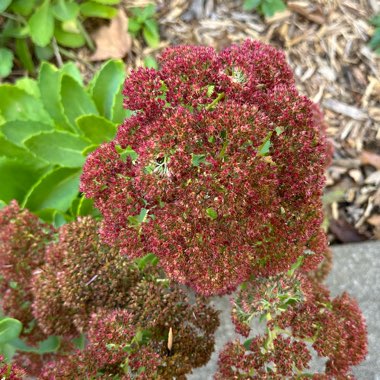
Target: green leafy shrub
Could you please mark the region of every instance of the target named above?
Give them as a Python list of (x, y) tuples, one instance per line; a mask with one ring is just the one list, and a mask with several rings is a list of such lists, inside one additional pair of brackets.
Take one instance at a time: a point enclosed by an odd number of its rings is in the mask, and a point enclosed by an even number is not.
[(42, 64), (37, 80), (22, 78), (14, 84), (0, 84), (0, 97), (2, 101), (0, 105), (0, 176), (2, 180), (0, 191), (0, 199), (3, 204), (15, 199), (24, 207), (28, 208), (45, 220), (59, 225), (78, 215), (85, 215), (93, 212), (92, 203), (78, 196), (79, 180), (86, 155), (100, 144), (113, 138), (116, 132), (116, 125), (122, 122), (129, 112), (122, 109), (122, 97), (121, 90), (124, 80), (124, 66), (122, 62), (114, 60), (106, 62), (92, 79), (88, 86), (84, 86), (81, 75), (73, 63), (67, 63), (59, 69), (46, 62)]
[(150, 4), (144, 8), (131, 8), (131, 16), (128, 22), (128, 30), (134, 37), (142, 33), (144, 39), (148, 46), (154, 48), (158, 47), (160, 41), (159, 32), (157, 21), (153, 18), (155, 13), (156, 9), (155, 5)]
[(374, 50), (379, 56), (380, 54), (380, 14), (375, 15), (370, 21), (375, 27), (375, 30), (373, 35), (369, 43), (370, 48)]
[[(5, 20), (0, 37), (0, 77), (5, 77), (10, 74), (13, 64), (13, 50), (15, 51), (17, 59), (29, 73), (33, 73), (35, 69), (33, 59), (33, 55), (42, 60), (50, 58), (53, 54), (52, 40), (56, 41), (58, 45), (71, 48), (78, 48), (86, 44), (93, 49), (93, 44), (83, 24), (85, 20), (92, 17), (110, 19), (116, 15), (117, 9), (111, 5), (119, 4), (121, 0), (100, 0), (86, 1), (64, 0), (2, 0), (0, 4), (1, 15)], [(8, 49), (13, 44), (14, 48)]]
[(285, 11), (286, 7), (285, 3), (281, 0), (244, 0), (243, 8), (245, 11), (249, 11), (256, 10), (261, 14), (267, 17), (270, 17), (272, 16), (277, 12)]

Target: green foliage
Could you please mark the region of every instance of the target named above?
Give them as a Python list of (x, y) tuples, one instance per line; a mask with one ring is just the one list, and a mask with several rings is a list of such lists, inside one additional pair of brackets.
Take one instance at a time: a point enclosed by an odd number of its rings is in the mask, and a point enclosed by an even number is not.
[(375, 30), (373, 35), (369, 43), (370, 48), (376, 52), (376, 54), (380, 55), (380, 14), (375, 15), (370, 21), (375, 27)]
[[(124, 79), (124, 64), (118, 60), (112, 60), (105, 63), (96, 74), (88, 86), (84, 86), (81, 76), (74, 64), (68, 63), (59, 69), (46, 62), (42, 64), (37, 81), (26, 77), (13, 84), (0, 84), (0, 96), (2, 100), (0, 104), (0, 174), (2, 185), (0, 189), (0, 203), (7, 203), (15, 198), (23, 207), (28, 208), (46, 221), (59, 225), (80, 215), (87, 215), (96, 213), (90, 200), (86, 200), (78, 194), (79, 180), (86, 155), (100, 144), (113, 139), (116, 133), (117, 124), (129, 115), (129, 111), (115, 113), (114, 109), (123, 109), (120, 95)], [(127, 151), (126, 155), (134, 153)]]
[(152, 48), (158, 47), (160, 41), (159, 32), (157, 21), (153, 18), (155, 13), (156, 9), (155, 5), (150, 4), (144, 8), (135, 8), (131, 9), (131, 16), (128, 23), (128, 31), (135, 37), (141, 33), (142, 33), (144, 39), (148, 46)]
[(269, 17), (273, 16), (276, 12), (280, 12), (285, 10), (287, 8), (286, 7), (285, 3), (281, 0), (244, 0), (243, 8), (245, 11), (249, 11), (256, 10), (262, 15)]
[(55, 42), (60, 46), (72, 48), (78, 48), (86, 44), (92, 49), (94, 46), (82, 23), (88, 18), (94, 17), (108, 19), (114, 18), (118, 10), (113, 6), (120, 3), (120, 0), (98, 0), (81, 2), (74, 0), (1, 0), (0, 5), (1, 15), (5, 20), (0, 33), (0, 77), (4, 78), (10, 74), (13, 64), (13, 50), (18, 60), (29, 73), (33, 74), (35, 70), (33, 56), (41, 60), (49, 60), (53, 54), (53, 46)]
[(23, 328), (22, 323), (16, 319), (8, 317), (2, 317), (0, 320), (0, 354), (4, 356), (7, 362), (10, 362), (16, 351), (35, 353), (40, 355), (48, 353), (53, 353), (58, 351), (61, 342), (59, 337), (54, 336), (50, 336), (36, 346), (30, 346), (20, 339), (19, 336)]

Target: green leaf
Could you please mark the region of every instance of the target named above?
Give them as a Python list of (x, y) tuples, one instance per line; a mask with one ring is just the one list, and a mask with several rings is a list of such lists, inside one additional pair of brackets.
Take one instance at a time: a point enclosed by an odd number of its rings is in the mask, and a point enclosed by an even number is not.
[(79, 15), (79, 11), (80, 9), (78, 4), (74, 2), (68, 2), (64, 0), (57, 0), (57, 1), (53, 6), (52, 8), (53, 12), (55, 18), (61, 21), (66, 21), (74, 19)]
[(5, 21), (5, 22), (2, 29), (1, 37), (6, 39), (7, 38), (25, 38), (30, 35), (29, 34), (29, 30), (28, 26), (19, 24), (19, 23), (14, 20), (10, 19), (9, 19)]
[(33, 79), (28, 77), (21, 77), (23, 78), (19, 79), (15, 82), (15, 86), (23, 90), (36, 98), (40, 98), (40, 93), (37, 82)]
[(83, 79), (79, 69), (78, 69), (77, 65), (73, 62), (69, 61), (64, 64), (63, 65), (59, 70), (62, 74), (66, 74), (73, 78), (74, 79), (82, 86), (83, 86)]
[(11, 73), (13, 66), (13, 53), (10, 49), (6, 48), (0, 48), (0, 77), (6, 77)]
[(6, 10), (12, 1), (13, 0), (0, 0), (0, 12), (2, 12)]
[(35, 353), (41, 355), (48, 353), (54, 353), (58, 351), (61, 341), (59, 337), (55, 336), (50, 336), (43, 341), (39, 342), (37, 347), (28, 345), (22, 340), (18, 338), (14, 339), (9, 343), (13, 346), (19, 351), (31, 353)]
[(146, 56), (144, 59), (144, 66), (148, 68), (153, 68), (157, 70), (158, 68), (158, 64), (155, 58), (151, 56)]
[(133, 162), (134, 161), (138, 158), (138, 154), (130, 147), (132, 146), (127, 146), (124, 150), (120, 145), (116, 145), (115, 148), (116, 150), (123, 162), (127, 162), (126, 161), (129, 156)]
[(11, 142), (21, 147), (25, 146), (24, 145), (24, 141), (34, 135), (38, 134), (42, 131), (46, 131), (53, 130), (53, 127), (50, 125), (34, 121), (21, 121), (15, 120), (17, 121), (10, 121), (5, 123), (0, 127), (5, 137)]
[(104, 64), (94, 77), (89, 87), (89, 91), (95, 103), (100, 114), (110, 119), (112, 115), (112, 108), (115, 103), (116, 97), (125, 80), (125, 68), (123, 62), (120, 60), (110, 60)]
[(136, 263), (139, 270), (143, 270), (149, 265), (156, 266), (159, 260), (158, 259), (154, 254), (150, 253), (140, 258), (135, 260), (135, 264)]
[(217, 219), (218, 215), (217, 211), (213, 208), (207, 208), (206, 210), (206, 214), (213, 220)]
[(43, 62), (41, 66), (38, 79), (38, 83), (41, 95), (41, 99), (43, 103), (45, 108), (51, 116), (55, 121), (59, 129), (73, 131), (75, 127), (71, 127), (67, 119), (64, 115), (64, 112), (60, 97), (60, 89), (61, 85), (62, 73), (49, 63)]
[(23, 327), (21, 322), (17, 320), (12, 318), (7, 317), (0, 320), (0, 344), (4, 344), (16, 338), (20, 335), (21, 332)]
[(88, 17), (95, 17), (109, 19), (113, 18), (117, 13), (117, 9), (109, 6), (94, 2), (90, 1), (89, 1), (82, 3), (80, 6), (80, 11), (83, 16)]
[(49, 336), (48, 338), (38, 344), (38, 354), (42, 355), (48, 353), (57, 352), (60, 346), (61, 341), (59, 337), (55, 336)]
[(86, 339), (85, 334), (82, 334), (78, 337), (73, 339), (72, 341), (74, 345), (77, 349), (82, 350), (85, 348)]
[(291, 267), (288, 271), (287, 274), (289, 277), (293, 276), (296, 270), (302, 265), (304, 259), (304, 255), (303, 257), (302, 255), (298, 257), (297, 260)]
[(68, 32), (63, 30), (62, 27), (61, 23), (57, 23), (54, 30), (54, 35), (59, 45), (66, 47), (73, 48), (78, 48), (83, 46), (86, 44), (86, 40), (84, 36), (80, 33), (74, 33)]
[(267, 17), (271, 17), (277, 12), (285, 11), (286, 7), (282, 0), (267, 0), (261, 4), (261, 10), (263, 14)]
[(43, 176), (31, 189), (27, 195), (22, 206), (32, 211), (37, 211), (47, 209), (52, 209), (64, 212), (69, 209), (70, 205), (77, 196), (78, 195), (81, 170), (66, 168), (55, 168)]
[(5, 344), (0, 345), (0, 353), (4, 356), (5, 362), (9, 363), (13, 360), (12, 359), (16, 352), (16, 348), (12, 345), (7, 343)]
[(79, 201), (79, 203), (76, 212), (76, 216), (82, 216), (93, 215), (95, 210), (93, 200), (91, 199), (85, 198), (87, 197), (82, 196)]
[(192, 154), (192, 160), (191, 162), (193, 166), (198, 167), (203, 163), (207, 163), (206, 159), (206, 155), (204, 154)]
[(156, 6), (154, 4), (150, 4), (143, 8), (132, 8), (131, 11), (134, 16), (137, 17), (139, 22), (143, 22), (150, 18), (154, 16), (156, 10)]
[(35, 69), (31, 53), (30, 52), (28, 44), (26, 39), (16, 39), (16, 44), (15, 49), (17, 57), (19, 58), (24, 68), (26, 68), (29, 73), (32, 74), (34, 73)]
[(82, 156), (86, 157), (88, 155), (92, 152), (96, 150), (99, 146), (99, 144), (93, 144), (91, 145), (90, 145), (84, 149), (83, 149), (81, 153), (82, 155)]
[(132, 115), (132, 111), (125, 109), (123, 105), (123, 96), (122, 94), (123, 84), (122, 84), (117, 92), (114, 100), (114, 104), (112, 108), (111, 115), (111, 119), (114, 123), (118, 124), (122, 123), (125, 119), (130, 117)]
[(152, 19), (149, 19), (145, 21), (143, 28), (143, 36), (147, 44), (152, 48), (156, 48), (158, 47), (160, 42), (160, 38), (158, 28), (156, 21)]
[(15, 14), (19, 14), (23, 16), (27, 16), (31, 13), (35, 6), (36, 0), (13, 0), (12, 2), (11, 9)]
[(247, 339), (243, 344), (243, 345), (248, 351), (250, 348), (251, 342), (252, 342), (254, 338), (249, 338), (251, 339)]
[(49, 124), (53, 124), (49, 115), (45, 110), (41, 101), (27, 93), (27, 92), (14, 86), (8, 84), (0, 85), (0, 112), (5, 120), (9, 121), (14, 120), (27, 120), (38, 121)]
[(128, 21), (128, 32), (134, 35), (138, 35), (136, 34), (141, 30), (143, 26), (143, 22), (139, 22), (138, 20), (134, 18), (130, 18)]
[(38, 157), (50, 163), (59, 165), (63, 167), (81, 167), (84, 163), (85, 159), (80, 152), (90, 144), (89, 142), (75, 135), (62, 131), (49, 131), (47, 132), (42, 132), (39, 134), (31, 137), (24, 142), (25, 146)]
[(32, 40), (35, 44), (42, 47), (48, 45), (51, 40), (53, 36), (54, 28), (54, 18), (52, 10), (50, 6), (50, 0), (45, 0), (35, 11), (28, 21), (28, 23)]
[(246, 11), (250, 11), (256, 9), (261, 2), (263, 0), (245, 0), (243, 4), (243, 10)]
[(1, 180), (0, 193), (0, 199), (3, 201), (8, 202), (15, 198), (20, 204), (23, 202), (25, 196), (28, 191), (43, 173), (46, 170), (42, 167), (37, 165), (33, 162), (23, 160), (23, 159), (0, 157), (0, 176)]
[(64, 111), (65, 114), (68, 119), (73, 127), (77, 129), (75, 121), (78, 117), (88, 114), (93, 114), (98, 115), (97, 109), (93, 101), (87, 92), (72, 78), (64, 74), (62, 78), (61, 89), (61, 98)]
[(271, 142), (270, 139), (272, 135), (273, 132), (269, 132), (263, 141), (263, 142), (258, 148), (258, 155), (263, 156), (269, 155), (268, 154), (271, 146)]
[(83, 133), (85, 137), (95, 144), (101, 144), (108, 141), (112, 140), (115, 136), (116, 132), (116, 125), (111, 122), (105, 118), (101, 116), (89, 115), (85, 115), (80, 117), (76, 120), (77, 125)]
[(370, 19), (370, 23), (374, 25), (375, 26), (376, 26), (380, 27), (380, 13), (376, 15)]

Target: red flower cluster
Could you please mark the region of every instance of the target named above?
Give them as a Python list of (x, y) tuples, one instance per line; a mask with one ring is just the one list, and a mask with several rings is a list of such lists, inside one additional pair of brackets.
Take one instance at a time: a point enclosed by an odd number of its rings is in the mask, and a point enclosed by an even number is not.
[(1, 210), (0, 215), (0, 273), (2, 277), (1, 291), (2, 295), (2, 307), (4, 314), (17, 319), (23, 323), (24, 329), (21, 336), (33, 343), (46, 337), (42, 332), (38, 326), (33, 323), (33, 316), (31, 310), (31, 305), (33, 301), (33, 295), (31, 287), (31, 279), (34, 270), (38, 268), (43, 264), (46, 245), (51, 241), (54, 231), (50, 226), (44, 223), (40, 222), (38, 218), (27, 210), (21, 210), (15, 200), (10, 205)]
[(0, 379), (5, 380), (22, 380), (25, 378), (26, 374), (24, 370), (20, 368), (15, 364), (10, 364), (5, 362), (5, 358), (1, 355), (0, 356)]
[[(238, 292), (235, 302), (232, 316), (237, 332), (245, 336), (250, 334), (249, 320), (254, 316), (266, 315), (267, 328), (265, 336), (249, 340), (243, 345), (239, 342), (228, 343), (219, 356), (219, 370), (214, 379), (232, 379), (239, 374), (239, 378), (254, 379), (269, 379), (290, 376), (310, 375), (308, 368), (312, 355), (311, 346), (318, 356), (328, 359), (323, 373), (311, 374), (317, 379), (354, 378), (349, 372), (351, 367), (363, 361), (367, 353), (367, 336), (365, 322), (356, 302), (345, 293), (331, 301), (327, 288), (301, 275), (294, 277), (259, 279)], [(291, 338), (284, 338), (285, 334)]]
[(202, 295), (224, 294), (232, 291), (243, 281), (254, 275), (267, 276), (286, 271), (306, 249), (314, 255), (304, 263), (304, 270), (314, 269), (322, 259), (327, 240), (319, 229), (322, 219), (320, 196), (324, 182), (324, 170), (329, 160), (330, 148), (326, 141), (323, 122), (318, 108), (295, 90), (293, 77), (282, 53), (267, 45), (249, 40), (238, 46), (233, 46), (218, 54), (209, 47), (175, 47), (166, 50), (161, 57), (161, 70), (138, 69), (125, 82), (125, 106), (137, 113), (120, 126), (116, 140), (102, 146), (88, 157), (82, 177), (81, 189), (89, 197), (93, 197), (104, 218), (100, 232), (105, 242), (120, 248), (122, 253), (132, 258), (140, 257), (151, 251), (156, 255), (169, 278), (189, 286)]

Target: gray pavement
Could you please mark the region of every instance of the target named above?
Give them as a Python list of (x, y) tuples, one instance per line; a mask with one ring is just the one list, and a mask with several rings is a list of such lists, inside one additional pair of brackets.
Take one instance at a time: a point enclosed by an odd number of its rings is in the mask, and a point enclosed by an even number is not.
[[(333, 247), (334, 261), (333, 268), (326, 282), (334, 297), (346, 291), (356, 298), (365, 316), (369, 334), (369, 353), (365, 362), (355, 368), (353, 372), (358, 380), (380, 380), (380, 242), (367, 242)], [(234, 333), (234, 329), (229, 317), (230, 305), (228, 297), (215, 297), (212, 301), (213, 305), (221, 311), (221, 325), (217, 331), (216, 338), (216, 350), (213, 354), (209, 363), (205, 366), (197, 369), (187, 376), (187, 380), (211, 380), (216, 368), (218, 353), (227, 341), (240, 337)]]

